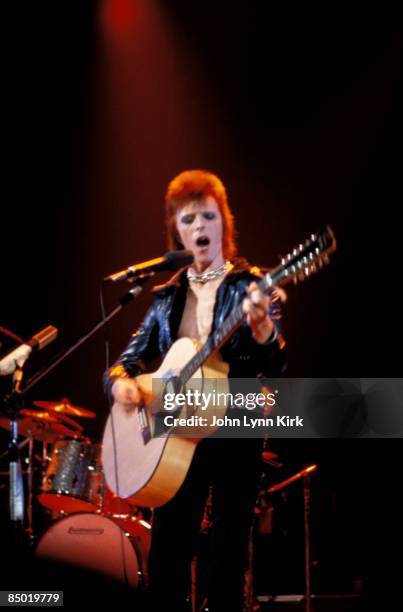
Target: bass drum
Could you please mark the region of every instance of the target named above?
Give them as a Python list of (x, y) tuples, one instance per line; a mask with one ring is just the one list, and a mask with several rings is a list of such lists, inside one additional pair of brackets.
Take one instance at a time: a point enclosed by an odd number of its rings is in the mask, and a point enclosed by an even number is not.
[(139, 586), (139, 580), (142, 573), (142, 557), (139, 545), (134, 543), (117, 524), (110, 519), (100, 515), (87, 513), (80, 513), (71, 515), (56, 522), (47, 530), (38, 543), (35, 553), (37, 557), (85, 569), (105, 575), (112, 579), (135, 588)]

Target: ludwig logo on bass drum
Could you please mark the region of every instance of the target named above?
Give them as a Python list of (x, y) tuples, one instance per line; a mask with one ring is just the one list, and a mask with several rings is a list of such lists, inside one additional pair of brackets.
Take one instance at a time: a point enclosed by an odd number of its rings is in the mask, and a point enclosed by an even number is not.
[(80, 528), (70, 527), (68, 531), (68, 534), (75, 535), (103, 535), (104, 533), (104, 529), (88, 528)]

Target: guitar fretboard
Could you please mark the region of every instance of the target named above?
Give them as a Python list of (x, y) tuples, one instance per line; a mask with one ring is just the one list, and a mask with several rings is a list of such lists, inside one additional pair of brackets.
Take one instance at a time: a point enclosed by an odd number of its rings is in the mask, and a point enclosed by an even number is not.
[[(178, 377), (183, 386), (211, 355), (223, 345), (226, 341), (242, 323), (246, 317), (241, 304), (233, 310), (231, 314), (227, 316), (221, 327), (213, 332), (194, 356), (181, 371)], [(265, 292), (272, 283), (266, 280), (274, 277), (267, 276), (258, 282), (258, 287)]]

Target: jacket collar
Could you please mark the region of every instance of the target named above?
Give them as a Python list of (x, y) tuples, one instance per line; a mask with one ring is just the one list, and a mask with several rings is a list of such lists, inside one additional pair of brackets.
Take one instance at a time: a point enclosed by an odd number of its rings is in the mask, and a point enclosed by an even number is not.
[[(153, 287), (152, 292), (156, 297), (164, 297), (170, 294), (180, 287), (187, 286), (188, 282), (186, 271), (187, 267), (181, 269), (172, 276), (166, 283), (159, 285)], [(237, 257), (231, 260), (234, 267), (227, 274), (223, 282), (228, 283), (232, 281), (233, 276), (245, 275), (246, 276), (252, 274), (258, 275), (258, 268), (254, 267), (251, 267), (246, 259), (242, 257)]]

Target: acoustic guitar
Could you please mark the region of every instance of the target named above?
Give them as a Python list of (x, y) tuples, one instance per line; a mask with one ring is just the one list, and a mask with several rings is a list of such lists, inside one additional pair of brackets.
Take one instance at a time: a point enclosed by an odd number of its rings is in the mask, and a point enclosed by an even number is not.
[[(217, 421), (226, 415), (227, 407), (224, 403), (217, 405), (209, 412), (202, 406), (174, 404), (174, 411), (166, 409), (166, 398), (186, 395), (185, 391), (191, 390), (193, 398), (196, 391), (224, 393), (229, 392), (228, 375), (229, 366), (220, 358), (219, 349), (243, 322), (246, 316), (240, 304), (226, 319), (220, 328), (215, 330), (201, 347), (194, 339), (182, 338), (175, 342), (166, 355), (157, 371), (137, 376), (136, 381), (141, 392), (142, 401), (138, 406), (114, 402), (104, 430), (102, 459), (106, 482), (113, 493), (138, 505), (148, 507), (157, 507), (163, 505), (175, 495), (185, 478), (198, 442), (215, 431)], [(262, 291), (269, 292), (291, 281), (302, 281), (329, 262), (329, 256), (336, 248), (336, 241), (331, 227), (327, 227), (288, 254), (275, 269), (265, 274), (258, 284)], [(166, 421), (170, 423), (164, 428), (160, 428)]]

